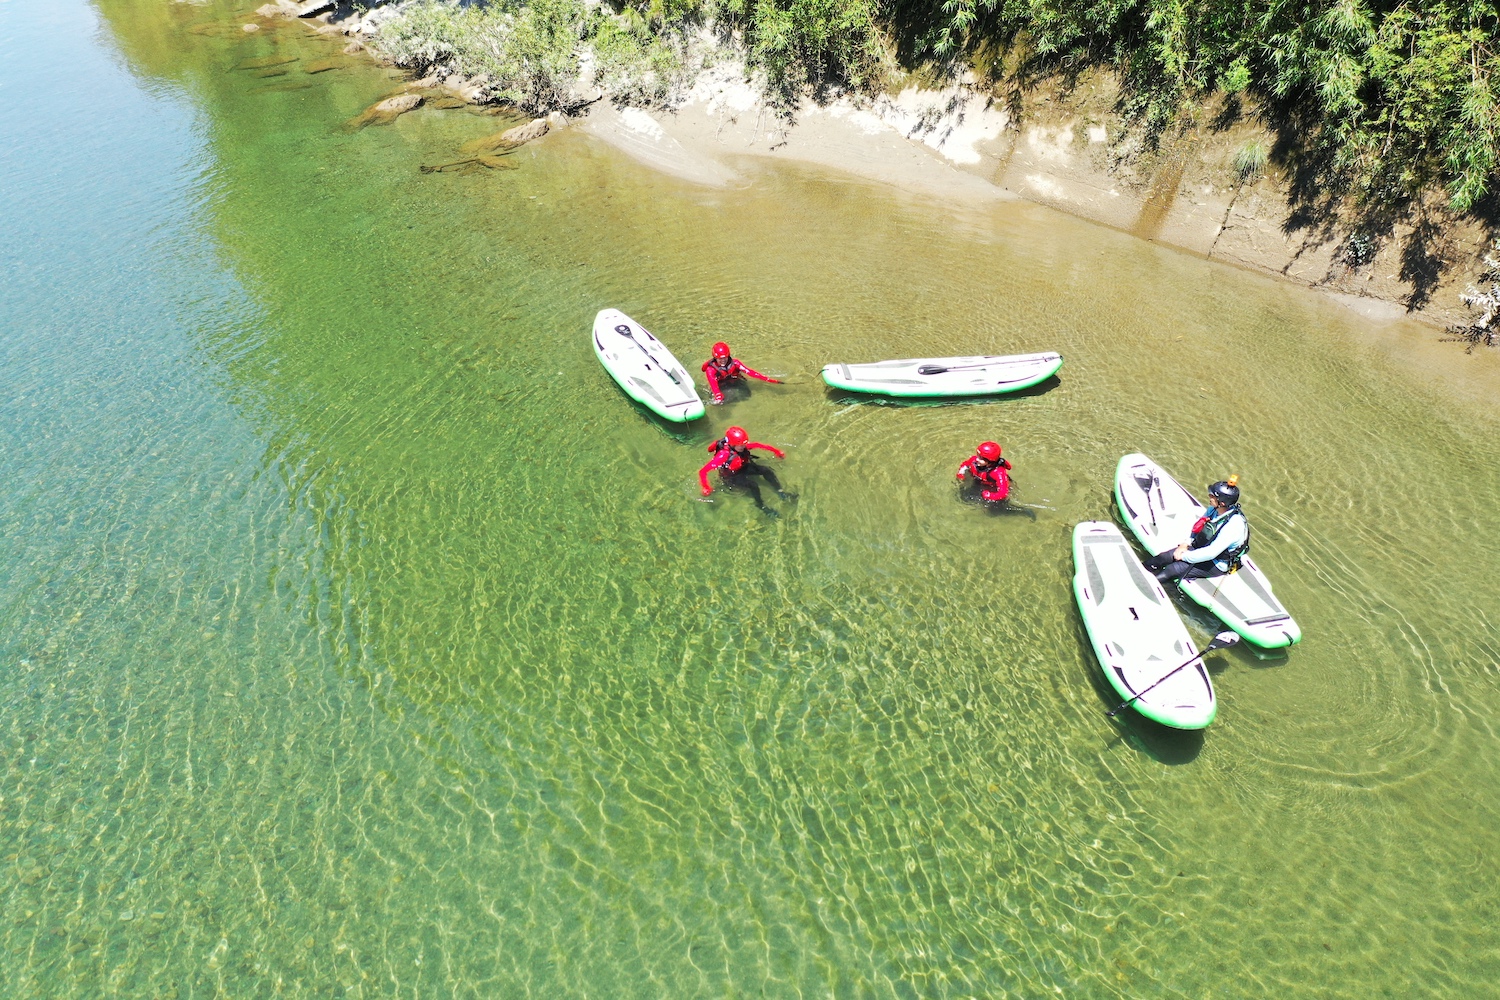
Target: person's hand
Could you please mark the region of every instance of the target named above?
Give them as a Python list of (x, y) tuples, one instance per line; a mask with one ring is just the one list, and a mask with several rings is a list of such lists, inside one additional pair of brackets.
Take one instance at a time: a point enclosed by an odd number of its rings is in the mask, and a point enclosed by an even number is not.
[(722, 397), (715, 397), (711, 399), (712, 405), (722, 405), (723, 401)]
[(1181, 561), (1188, 551), (1188, 546), (1185, 544), (1181, 544), (1173, 551), (1174, 560)]

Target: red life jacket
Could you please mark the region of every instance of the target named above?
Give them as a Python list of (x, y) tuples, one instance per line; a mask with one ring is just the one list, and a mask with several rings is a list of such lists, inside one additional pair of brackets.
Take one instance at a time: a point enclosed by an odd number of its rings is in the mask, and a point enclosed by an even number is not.
[(740, 365), (737, 359), (731, 357), (726, 359), (712, 358), (703, 366), (705, 371), (711, 366), (715, 371), (716, 375), (720, 382), (742, 377), (739, 371)]
[[(1243, 511), (1237, 503), (1228, 508), (1222, 516), (1215, 514), (1206, 514), (1195, 521), (1193, 525), (1189, 542), (1189, 549), (1202, 548), (1212, 543), (1222, 529), (1233, 515), (1238, 514), (1244, 519)], [(1215, 562), (1223, 560), (1228, 564), (1230, 573), (1239, 570), (1243, 558), (1249, 551), (1249, 524), (1246, 518), (1246, 539), (1241, 545), (1225, 551)]]
[(726, 451), (730, 453), (728, 458), (718, 467), (722, 470), (726, 470), (731, 473), (737, 473), (742, 469), (746, 461), (752, 457), (748, 447), (737, 448), (729, 444), (727, 436), (709, 445), (708, 450), (717, 458)]
[(997, 493), (998, 497), (986, 497), (986, 499), (1006, 499), (1010, 488), (1008, 473), (1011, 464), (1002, 457), (991, 464), (977, 454), (970, 457), (964, 464), (972, 473), (976, 484), (986, 489), (987, 493)]
[(1008, 483), (1007, 470), (1010, 464), (1003, 458), (991, 463), (976, 455), (971, 458), (970, 467), (977, 482), (986, 483), (999, 489)]

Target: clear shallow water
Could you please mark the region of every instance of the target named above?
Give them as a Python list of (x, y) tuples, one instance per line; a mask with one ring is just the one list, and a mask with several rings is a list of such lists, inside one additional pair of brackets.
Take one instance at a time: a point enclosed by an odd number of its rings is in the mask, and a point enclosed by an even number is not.
[[(1023, 205), (966, 213), (809, 170), (750, 165), (753, 187), (711, 192), (658, 176), (568, 132), (511, 156), (513, 171), (420, 174), (504, 123), (458, 111), (419, 111), (386, 128), (341, 127), (395, 84), (389, 73), (356, 61), (309, 75), (339, 48), (293, 25), (247, 38), (232, 7), (140, 1), (0, 3), (0, 267), (3, 787), (0, 791), (0, 982), (6, 995), (943, 996), (1476, 996), (1496, 981), (1497, 658), (1494, 597), (1465, 593), (1499, 558), (1493, 359), (1424, 346), (1429, 330), (1365, 326), (1316, 298)], [(1119, 454), (1139, 448), (1196, 484), (1238, 470), (1256, 528), (1257, 555), (1308, 636), (1288, 657), (1217, 656), (1220, 720), (1203, 736), (1175, 734), (1134, 719), (1115, 729), (1068, 592), (1070, 525), (1110, 514), (1108, 482)], [(595, 362), (584, 331), (601, 304), (620, 305), (693, 360), (722, 336), (757, 367), (789, 376), (686, 431), (665, 430), (634, 411)], [(1068, 356), (1057, 386), (1016, 400), (952, 406), (880, 406), (825, 393), (815, 372), (834, 359), (1053, 348)], [(734, 496), (694, 503), (703, 443), (732, 419), (789, 451), (781, 473), (801, 499), (773, 524)], [(1002, 440), (1035, 516), (994, 516), (954, 501), (951, 468), (986, 436)]]

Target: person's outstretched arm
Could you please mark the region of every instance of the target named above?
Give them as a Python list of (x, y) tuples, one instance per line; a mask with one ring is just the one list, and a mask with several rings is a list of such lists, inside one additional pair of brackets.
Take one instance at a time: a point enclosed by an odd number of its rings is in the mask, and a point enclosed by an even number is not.
[(781, 380), (764, 375), (746, 365), (742, 362), (736, 361), (737, 367), (739, 373), (769, 383), (780, 384)]
[(749, 450), (757, 448), (771, 452), (779, 459), (784, 459), (784, 452), (772, 445), (756, 442), (748, 442), (746, 446)]

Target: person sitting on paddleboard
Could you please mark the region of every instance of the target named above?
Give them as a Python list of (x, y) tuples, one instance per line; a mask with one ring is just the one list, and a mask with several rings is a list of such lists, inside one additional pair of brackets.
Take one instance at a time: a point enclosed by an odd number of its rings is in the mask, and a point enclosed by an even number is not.
[(1248, 521), (1240, 507), (1240, 492), (1235, 475), (1227, 480), (1213, 483), (1207, 489), (1211, 501), (1193, 527), (1189, 541), (1146, 560), (1144, 565), (1154, 572), (1159, 582), (1215, 576), (1236, 571), (1249, 549), (1250, 531)]
[(713, 404), (722, 404), (723, 397), (722, 387), (732, 382), (740, 381), (746, 376), (770, 383), (779, 384), (781, 380), (763, 375), (732, 356), (729, 346), (723, 342), (717, 342), (712, 347), (712, 357), (701, 366), (709, 383)]
[(980, 496), (984, 501), (997, 502), (1006, 500), (1010, 490), (1009, 472), (1012, 467), (1010, 462), (1002, 457), (1002, 450), (999, 444), (993, 441), (984, 441), (977, 447), (976, 453), (965, 460), (958, 468), (955, 478), (962, 482), (968, 474), (973, 474), (973, 480), (980, 488)]
[(750, 494), (757, 508), (771, 517), (778, 516), (776, 511), (764, 504), (759, 487), (750, 477), (758, 476), (765, 479), (784, 502), (794, 500), (796, 495), (784, 491), (778, 478), (772, 470), (758, 463), (750, 451), (757, 448), (771, 452), (779, 459), (784, 459), (784, 452), (772, 445), (749, 441), (747, 433), (742, 427), (730, 426), (723, 437), (707, 446), (713, 457), (700, 469), (699, 476), (703, 496), (707, 498), (713, 491), (708, 479), (708, 473), (718, 468), (725, 485), (743, 490)]

